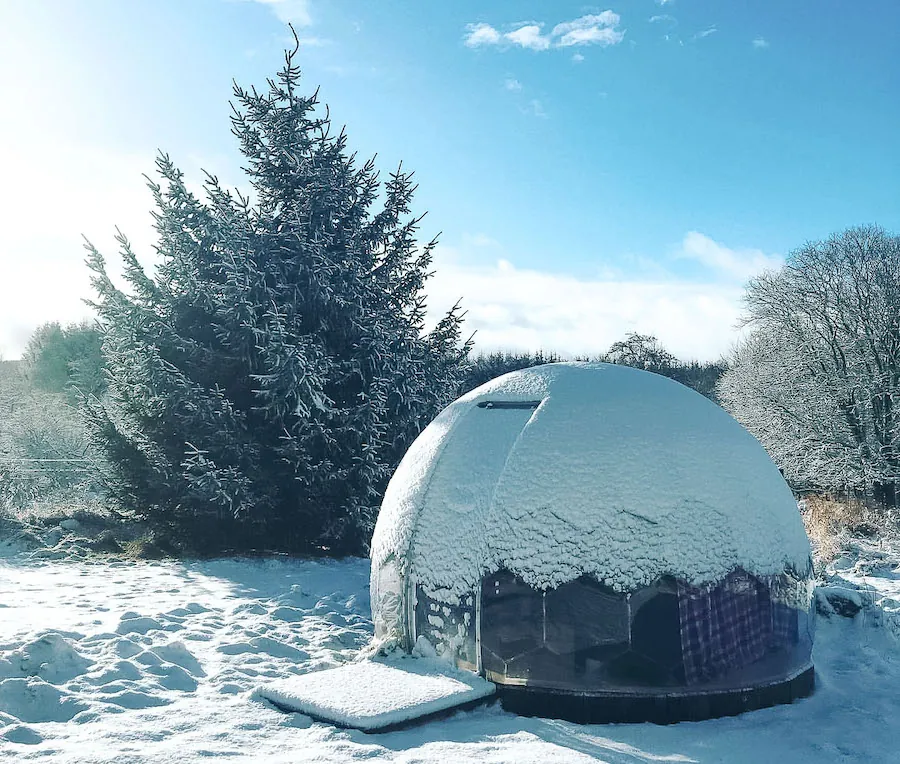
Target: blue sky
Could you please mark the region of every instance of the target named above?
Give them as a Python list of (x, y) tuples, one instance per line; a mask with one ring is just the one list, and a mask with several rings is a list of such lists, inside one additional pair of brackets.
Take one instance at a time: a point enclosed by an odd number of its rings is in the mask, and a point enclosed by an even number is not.
[(555, 349), (569, 354), (598, 352), (630, 330), (651, 332), (682, 357), (714, 358), (733, 343), (743, 282), (804, 242), (854, 224), (874, 222), (900, 233), (900, 35), (900, 5), (893, 0), (852, 3), (754, 0), (637, 0), (594, 6), (576, 2), (439, 2), (336, 0), (79, 0), (0, 0), (0, 86), (6, 94), (0, 148), (0, 353), (14, 358), (37, 323), (84, 316), (79, 298), (89, 296), (79, 234), (87, 234), (113, 260), (115, 224), (133, 238), (144, 262), (153, 263), (149, 205), (141, 173), (151, 171), (156, 148), (165, 149), (196, 183), (206, 167), (230, 184), (241, 184), (240, 161), (228, 122), (231, 79), (260, 86), (280, 66), (291, 20), (302, 39), (299, 61), (310, 90), (317, 86), (337, 125), (346, 124), (351, 146), (389, 172), (402, 160), (418, 179), (417, 211), (427, 211), (422, 239), (443, 232), (428, 297), (435, 315), (461, 297), (481, 348)]

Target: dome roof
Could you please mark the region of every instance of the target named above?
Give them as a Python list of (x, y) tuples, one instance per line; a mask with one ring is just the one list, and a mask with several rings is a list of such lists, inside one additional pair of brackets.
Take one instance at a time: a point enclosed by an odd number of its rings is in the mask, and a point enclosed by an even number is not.
[(536, 588), (552, 588), (587, 574), (620, 591), (631, 591), (667, 574), (698, 584), (719, 580), (738, 567), (760, 576), (779, 573), (788, 565), (806, 569), (810, 547), (793, 495), (761, 445), (723, 409), (689, 388), (664, 377), (628, 367), (605, 364), (558, 363), (513, 372), (485, 384), (449, 405), (420, 435), (404, 457), (388, 487), (372, 540), (373, 583), (383, 565), (391, 560), (402, 579), (412, 574), (426, 592), (450, 602), (475, 589), (483, 575), (505, 567)]

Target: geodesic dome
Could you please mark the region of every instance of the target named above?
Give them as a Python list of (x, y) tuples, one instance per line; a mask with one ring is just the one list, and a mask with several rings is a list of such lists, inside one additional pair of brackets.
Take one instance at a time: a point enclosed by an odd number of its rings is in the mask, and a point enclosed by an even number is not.
[(448, 406), (413, 443), (388, 486), (373, 538), (371, 588), (376, 639), (395, 639), (408, 650), (425, 639), (438, 653), (498, 684), (503, 702), (516, 710), (590, 721), (645, 717), (660, 721), (713, 716), (786, 701), (810, 693), (813, 684), (810, 546), (792, 493), (760, 444), (720, 407), (685, 386), (650, 372), (606, 364), (560, 363), (510, 373), (485, 384)]

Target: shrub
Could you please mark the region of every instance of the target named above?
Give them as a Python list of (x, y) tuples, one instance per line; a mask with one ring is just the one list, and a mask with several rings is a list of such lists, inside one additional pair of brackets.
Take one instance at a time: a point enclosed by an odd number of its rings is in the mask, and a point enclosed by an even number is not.
[(829, 562), (838, 556), (846, 547), (849, 540), (854, 537), (867, 539), (880, 538), (892, 535), (892, 525), (888, 514), (881, 508), (875, 508), (856, 498), (840, 497), (818, 494), (811, 494), (803, 498), (800, 503), (802, 517), (816, 556), (821, 563)]
[(34, 389), (21, 372), (21, 366), (13, 362), (0, 362), (0, 506), (8, 512), (19, 514), (38, 502), (49, 503), (64, 501), (70, 504), (84, 503), (95, 490), (96, 465), (91, 453), (88, 433), (78, 410), (72, 406), (63, 393), (50, 393)]

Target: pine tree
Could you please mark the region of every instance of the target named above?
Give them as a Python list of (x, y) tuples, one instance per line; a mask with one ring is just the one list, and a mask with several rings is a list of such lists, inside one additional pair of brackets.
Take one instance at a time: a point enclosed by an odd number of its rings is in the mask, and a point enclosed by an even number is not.
[(544, 364), (561, 362), (564, 358), (557, 353), (540, 350), (536, 352), (496, 351), (469, 358), (466, 365), (466, 371), (460, 387), (460, 393), (466, 393), (495, 378), (510, 372), (521, 370)]
[(383, 207), (373, 210), (381, 185), (372, 159), (359, 167), (343, 133), (331, 135), (329, 116), (316, 114), (317, 96), (301, 96), (294, 49), (266, 93), (234, 87), (232, 130), (239, 142), (254, 199), (225, 190), (214, 176), (206, 175), (204, 202), (187, 191), (182, 174), (164, 153), (156, 162), (162, 183), (149, 182), (155, 200), (159, 263), (153, 278), (143, 270), (124, 235), (119, 236), (128, 291), (119, 290), (108, 277), (102, 256), (87, 244), (109, 378), (107, 399), (88, 405), (94, 434), (112, 464), (107, 484), (113, 499), (158, 523), (197, 536), (207, 548), (262, 545), (298, 550), (324, 546), (336, 553), (365, 549), (388, 476), (413, 438), (456, 393), (469, 344), (460, 341), (462, 315), (457, 304), (431, 332), (425, 333), (424, 287), (436, 241), (420, 247), (415, 237), (422, 217), (411, 217), (412, 175), (400, 168), (385, 182)]

